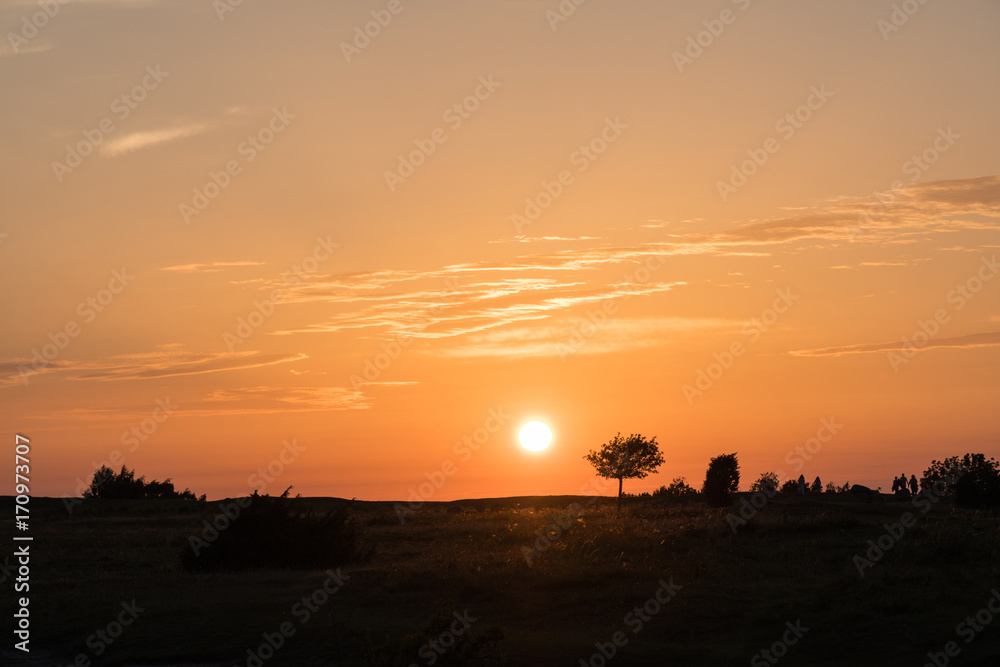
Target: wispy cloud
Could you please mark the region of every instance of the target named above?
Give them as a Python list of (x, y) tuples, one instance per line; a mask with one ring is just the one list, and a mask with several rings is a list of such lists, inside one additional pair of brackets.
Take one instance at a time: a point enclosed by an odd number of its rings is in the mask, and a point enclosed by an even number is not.
[[(297, 387), (257, 386), (237, 389), (216, 390), (206, 396), (191, 400), (175, 396), (164, 399), (169, 405), (175, 405), (175, 418), (209, 417), (334, 411), (361, 410), (372, 408), (372, 400), (361, 391), (343, 387)], [(70, 409), (61, 411), (60, 424), (72, 429), (81, 421), (92, 423), (129, 423), (149, 416), (150, 407), (147, 403)], [(24, 416), (27, 420), (52, 420), (48, 412)]]
[(166, 271), (189, 272), (200, 272), (205, 273), (214, 272), (218, 272), (234, 268), (253, 266), (262, 266), (265, 262), (251, 261), (236, 261), (232, 262), (222, 262), (200, 263), (163, 267), (162, 270)]
[(956, 337), (931, 340), (916, 348), (901, 341), (896, 342), (865, 344), (859, 344), (790, 351), (790, 355), (806, 357), (827, 356), (841, 356), (853, 354), (866, 354), (917, 349), (921, 351), (939, 348), (975, 348), (1000, 346), (1000, 332), (988, 332)]
[[(318, 411), (366, 409), (372, 406), (370, 399), (359, 390), (341, 387), (290, 387), (259, 386), (235, 389), (219, 389), (204, 398), (207, 403), (225, 403), (234, 406), (239, 410), (248, 410), (254, 412)], [(223, 408), (216, 408), (212, 411), (232, 412)]]
[(535, 327), (518, 327), (493, 330), (471, 335), (452, 345), (436, 350), (433, 355), (464, 358), (486, 357), (563, 356), (569, 354), (601, 354), (662, 345), (682, 335), (713, 330), (737, 329), (744, 323), (736, 320), (693, 318), (608, 319), (598, 327), (585, 318), (568, 318), (558, 322)]
[(198, 134), (210, 129), (211, 125), (200, 123), (189, 123), (189, 124), (132, 133), (109, 141), (101, 147), (101, 154), (107, 157), (116, 157), (128, 153)]
[(780, 244), (806, 239), (880, 244), (903, 241), (907, 235), (953, 232), (957, 230), (1000, 230), (1000, 175), (977, 178), (934, 182), (919, 184), (878, 196), (834, 198), (811, 207), (799, 208), (790, 216), (749, 223), (720, 233), (703, 235), (700, 240), (707, 243)]
[[(307, 359), (306, 354), (265, 354), (254, 351), (239, 352), (231, 354), (223, 353), (197, 354), (173, 349), (148, 353), (113, 356), (103, 360), (89, 361), (58, 360), (50, 363), (36, 374), (66, 374), (70, 380), (91, 381), (141, 380), (243, 370), (292, 362)], [(20, 368), (31, 369), (31, 362), (28, 358), (0, 361), (0, 387), (13, 386), (22, 383)]]

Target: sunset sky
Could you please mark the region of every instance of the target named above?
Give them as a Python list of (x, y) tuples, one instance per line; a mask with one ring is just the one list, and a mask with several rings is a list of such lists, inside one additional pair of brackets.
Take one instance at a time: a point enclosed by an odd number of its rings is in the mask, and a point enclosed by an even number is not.
[[(656, 436), (666, 459), (658, 475), (625, 483), (625, 491), (651, 490), (681, 475), (700, 487), (710, 456), (738, 451), (745, 488), (765, 470), (887, 487), (898, 473), (919, 474), (935, 459), (971, 451), (1000, 456), (1000, 124), (1000, 3), (984, 0), (895, 4), (889, 0), (720, 0), (708, 2), (492, 0), (446, 1), (79, 0), (55, 5), (52, 17), (27, 0), (0, 2), (1, 274), (0, 414), (7, 431), (32, 438), (34, 495), (69, 496), (111, 456), (142, 474), (215, 498), (261, 491), (402, 501), (450, 461), (456, 466), (428, 500), (577, 492), (596, 479), (583, 455), (620, 432)], [(531, 418), (548, 422), (555, 436), (549, 450), (531, 454), (517, 446), (516, 429)], [(820, 433), (824, 442), (799, 471), (795, 451)], [(281, 457), (283, 471), (263, 488), (252, 476)]]

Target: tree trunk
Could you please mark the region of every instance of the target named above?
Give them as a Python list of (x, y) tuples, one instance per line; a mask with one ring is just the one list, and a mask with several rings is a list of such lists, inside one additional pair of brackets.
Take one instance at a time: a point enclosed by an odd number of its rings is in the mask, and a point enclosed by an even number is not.
[(622, 496), (622, 492), (623, 478), (618, 478), (619, 482), (619, 490), (617, 502), (617, 506), (620, 507), (621, 503)]

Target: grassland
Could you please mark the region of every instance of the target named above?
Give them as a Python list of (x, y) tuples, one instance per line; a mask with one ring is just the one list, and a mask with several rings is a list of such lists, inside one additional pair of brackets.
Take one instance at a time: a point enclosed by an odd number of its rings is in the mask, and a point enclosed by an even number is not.
[[(434, 665), (602, 665), (591, 656), (618, 631), (627, 642), (607, 665), (772, 665), (757, 654), (783, 638), (789, 622), (808, 629), (778, 662), (783, 665), (922, 665), (953, 640), (962, 651), (949, 665), (1000, 665), (1000, 614), (967, 644), (955, 628), (983, 608), (1000, 582), (1000, 514), (957, 510), (942, 501), (923, 514), (908, 501), (861, 502), (848, 495), (820, 495), (775, 499), (734, 532), (725, 516), (736, 510), (712, 510), (698, 503), (629, 502), (619, 512), (611, 500), (589, 504), (586, 498), (550, 497), (429, 503), (400, 522), (391, 503), (353, 503), (370, 556), (341, 569), (347, 581), (304, 621), (292, 610), (329, 578), (323, 571), (262, 571), (196, 574), (182, 570), (180, 554), (215, 505), (166, 501), (123, 501), (76, 509), (70, 516), (58, 500), (34, 499), (31, 592), (33, 665), (71, 665), (81, 655), (95, 665), (247, 665), (248, 655), (286, 622), (296, 631), (262, 664), (304, 667), (335, 665), (428, 665), (432, 651), (425, 643), (449, 627), (455, 611), (477, 619), (449, 650), (435, 655)], [(861, 577), (854, 560), (909, 510), (917, 519)], [(98, 657), (89, 638), (109, 625), (132, 600), (144, 610)], [(575, 501), (584, 507), (579, 516), (528, 563), (523, 552)], [(653, 598), (664, 581), (681, 587), (640, 629), (633, 610)], [(316, 508), (332, 507), (337, 499), (307, 499)], [(9, 641), (3, 646), (5, 663), (15, 663)], [(6, 536), (14, 529), (9, 519), (0, 522)], [(9, 579), (3, 595), (13, 596)]]

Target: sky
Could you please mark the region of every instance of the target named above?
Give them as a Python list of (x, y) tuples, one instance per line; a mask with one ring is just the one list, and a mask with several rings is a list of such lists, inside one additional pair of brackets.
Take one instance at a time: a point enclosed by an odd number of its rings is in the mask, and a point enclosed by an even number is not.
[[(0, 2), (0, 194), (0, 300), (0, 413), (6, 432), (31, 438), (33, 495), (76, 496), (103, 462), (217, 498), (259, 492), (413, 501), (546, 494), (606, 493), (583, 456), (619, 433), (656, 437), (666, 460), (656, 475), (625, 482), (626, 492), (650, 491), (678, 476), (699, 487), (711, 456), (738, 452), (744, 489), (763, 472), (888, 488), (898, 473), (919, 475), (933, 460), (974, 451), (1000, 456), (1000, 265), (1000, 37), (1000, 5), (991, 1), (787, 0), (640, 1), (456, 0), (439, 1), (86, 0), (42, 2)], [(547, 451), (529, 453), (517, 446), (517, 428), (533, 418), (549, 423), (555, 438)]]

